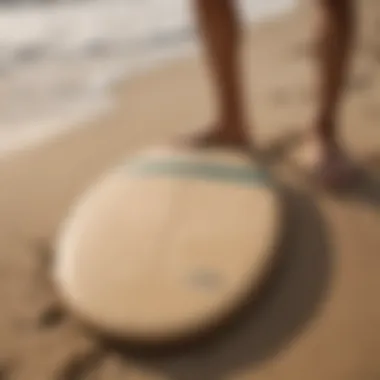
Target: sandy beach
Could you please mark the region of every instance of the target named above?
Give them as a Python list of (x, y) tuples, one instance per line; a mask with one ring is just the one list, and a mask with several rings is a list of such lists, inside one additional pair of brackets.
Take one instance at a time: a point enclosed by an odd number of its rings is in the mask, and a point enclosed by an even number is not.
[(134, 380), (278, 380), (372, 380), (380, 377), (380, 307), (378, 301), (380, 255), (380, 128), (380, 47), (377, 37), (380, 31), (380, 1), (363, 0), (359, 2), (361, 28), (342, 118), (343, 134), (348, 147), (368, 172), (366, 179), (351, 192), (343, 196), (335, 196), (318, 191), (311, 187), (304, 172), (289, 158), (296, 147), (297, 137), (308, 128), (315, 105), (312, 57), (310, 46), (313, 15), (307, 5), (277, 20), (256, 25), (247, 31), (245, 45), (246, 84), (254, 133), (258, 143), (272, 152), (271, 169), (287, 190), (290, 214), (289, 233), (283, 247), (286, 260), (274, 279), (269, 293), (260, 303), (251, 307), (239, 323), (216, 340), (211, 339), (191, 348), (173, 353), (149, 355), (142, 353), (126, 355), (102, 348), (95, 338), (85, 333), (60, 305), (50, 278), (51, 262), (59, 226), (72, 202), (104, 171), (138, 149), (163, 142), (180, 132), (190, 132), (211, 122), (213, 115), (212, 91), (209, 86), (208, 73), (200, 56), (182, 59), (129, 79), (117, 87), (118, 104), (110, 113), (46, 144), (23, 151), (0, 163), (0, 303), (0, 379), (35, 380), (123, 379)]

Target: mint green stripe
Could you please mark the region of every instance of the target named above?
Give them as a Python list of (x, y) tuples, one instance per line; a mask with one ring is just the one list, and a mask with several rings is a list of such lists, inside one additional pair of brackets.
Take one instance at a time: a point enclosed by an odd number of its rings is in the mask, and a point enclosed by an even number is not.
[(127, 166), (128, 174), (138, 177), (165, 176), (173, 176), (177, 178), (191, 178), (208, 180), (226, 182), (246, 184), (261, 184), (269, 182), (268, 175), (262, 170), (247, 167), (215, 164), (203, 162), (191, 162), (183, 160), (150, 160), (146, 159), (142, 160), (131, 161)]

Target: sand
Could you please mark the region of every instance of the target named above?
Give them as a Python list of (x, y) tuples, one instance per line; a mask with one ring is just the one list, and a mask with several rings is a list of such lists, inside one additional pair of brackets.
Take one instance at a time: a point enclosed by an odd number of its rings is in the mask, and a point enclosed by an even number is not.
[(72, 201), (107, 168), (135, 150), (170, 138), (177, 133), (205, 125), (212, 119), (213, 103), (205, 69), (199, 57), (180, 61), (128, 81), (118, 88), (119, 105), (113, 113), (38, 148), (27, 150), (0, 164), (0, 303), (0, 378), (27, 380), (125, 379), (136, 380), (177, 379), (182, 380), (247, 379), (266, 380), (375, 379), (380, 376), (378, 353), (380, 349), (380, 309), (378, 301), (380, 249), (380, 184), (378, 177), (380, 166), (379, 97), (380, 91), (379, 46), (375, 35), (379, 33), (380, 5), (378, 1), (363, 0), (360, 4), (361, 29), (359, 41), (342, 117), (343, 132), (348, 146), (369, 172), (365, 181), (349, 194), (337, 196), (317, 191), (289, 157), (298, 136), (310, 123), (314, 103), (311, 57), (309, 46), (312, 27), (310, 8), (304, 8), (277, 21), (256, 26), (248, 32), (246, 42), (247, 84), (252, 121), (259, 143), (272, 149), (271, 170), (286, 187), (289, 216), (287, 239), (281, 244), (285, 259), (263, 301), (253, 305), (233, 327), (216, 338), (206, 340), (190, 348), (179, 349), (174, 352), (150, 354), (143, 352), (123, 354), (102, 348), (94, 337), (85, 333), (60, 306), (49, 276), (57, 230)]

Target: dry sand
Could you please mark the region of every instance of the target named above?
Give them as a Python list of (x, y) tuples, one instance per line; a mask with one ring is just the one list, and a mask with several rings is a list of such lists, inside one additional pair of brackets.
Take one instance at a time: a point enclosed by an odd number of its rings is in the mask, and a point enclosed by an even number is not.
[(359, 1), (362, 25), (360, 39), (342, 118), (343, 131), (349, 147), (369, 171), (368, 180), (350, 195), (336, 197), (316, 191), (286, 156), (299, 131), (308, 126), (313, 106), (311, 58), (308, 47), (312, 30), (311, 14), (306, 8), (284, 18), (253, 28), (247, 36), (248, 81), (252, 116), (257, 122), (256, 132), (260, 143), (271, 146), (274, 154), (273, 171), (288, 187), (290, 218), (288, 238), (283, 247), (286, 259), (265, 299), (249, 311), (231, 331), (189, 349), (163, 355), (130, 354), (126, 356), (99, 348), (95, 339), (87, 335), (60, 308), (48, 277), (57, 229), (71, 203), (97, 176), (128, 153), (143, 146), (156, 143), (176, 133), (206, 124), (211, 118), (213, 109), (205, 70), (199, 58), (178, 62), (122, 84), (119, 90), (120, 102), (116, 112), (77, 131), (41, 147), (25, 151), (0, 165), (0, 303), (0, 379), (40, 380), (115, 379), (141, 380), (148, 379), (211, 380), (217, 379), (296, 380), (367, 380), (380, 378), (380, 307), (378, 302), (380, 257), (380, 129), (380, 46), (375, 39), (380, 32), (380, 1)]

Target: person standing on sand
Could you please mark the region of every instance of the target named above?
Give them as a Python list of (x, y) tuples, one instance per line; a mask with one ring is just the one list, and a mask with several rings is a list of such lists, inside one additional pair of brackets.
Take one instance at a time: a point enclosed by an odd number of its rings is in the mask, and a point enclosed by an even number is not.
[[(318, 146), (318, 168), (319, 178), (323, 184), (336, 187), (346, 185), (354, 179), (354, 170), (353, 166), (345, 155), (337, 134), (337, 116), (339, 104), (342, 97), (345, 78), (353, 39), (355, 19), (354, 0), (314, 0), (319, 8), (321, 19), (321, 26), (319, 32), (319, 63), (320, 96), (316, 118), (312, 124), (314, 141)], [(219, 112), (216, 124), (208, 131), (192, 138), (192, 142), (198, 146), (205, 146), (215, 145), (251, 147), (246, 127), (247, 123), (244, 115), (239, 65), (240, 28), (237, 12), (237, 0), (194, 0), (196, 16), (209, 62), (214, 75), (213, 80), (217, 90)]]

